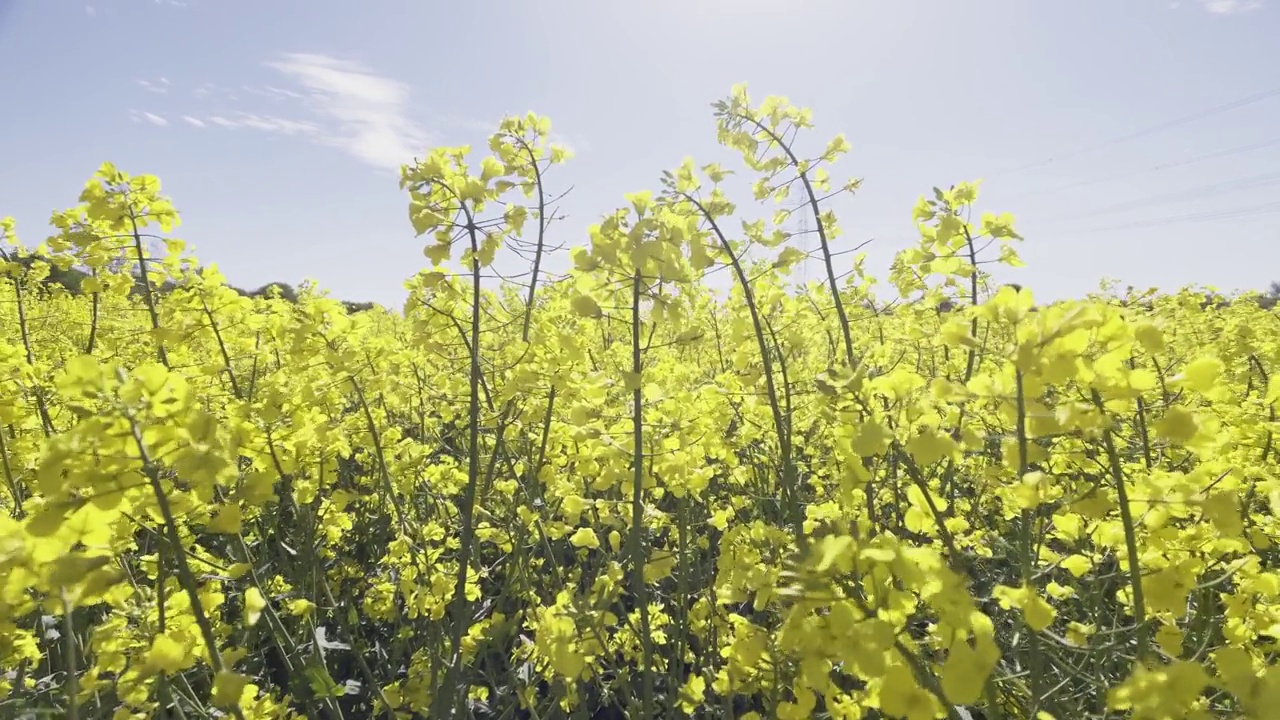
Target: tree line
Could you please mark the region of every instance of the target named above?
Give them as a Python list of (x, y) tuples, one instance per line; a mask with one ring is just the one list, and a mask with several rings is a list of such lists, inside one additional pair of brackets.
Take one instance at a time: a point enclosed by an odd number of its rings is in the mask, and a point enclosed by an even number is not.
[[(83, 281), (91, 275), (83, 270), (75, 267), (62, 268), (50, 262), (48, 274), (41, 282), (47, 287), (59, 286), (71, 294), (80, 294)], [(228, 286), (244, 297), (278, 297), (292, 303), (296, 303), (298, 299), (298, 290), (288, 282), (274, 281), (252, 290), (246, 289), (232, 285)], [(374, 302), (363, 302), (341, 301), (349, 313), (362, 312), (374, 308)], [(39, 258), (34, 255), (13, 253), (10, 259), (28, 270)], [(176, 284), (171, 280), (162, 284), (158, 289), (161, 294), (174, 288)], [(143, 291), (140, 277), (136, 286), (138, 292)]]

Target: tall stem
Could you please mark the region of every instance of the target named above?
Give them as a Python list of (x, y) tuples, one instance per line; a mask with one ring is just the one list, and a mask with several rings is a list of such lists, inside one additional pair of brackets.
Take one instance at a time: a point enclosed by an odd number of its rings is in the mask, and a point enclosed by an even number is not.
[(805, 190), (809, 207), (814, 217), (829, 288), (840, 326), (848, 365), (854, 366), (856, 359), (854, 353), (849, 321), (839, 289), (833, 264), (827, 232), (823, 222), (818, 199), (808, 175), (807, 171), (803, 170), (801, 162), (790, 145), (773, 130), (754, 118), (743, 115), (736, 115), (741, 119), (745, 120), (765, 134), (781, 148), (796, 171)]
[(471, 270), (472, 290), (470, 314), (469, 424), (468, 435), (468, 480), (464, 495), (459, 503), (461, 527), (458, 566), (452, 603), (452, 630), (450, 650), (450, 665), (446, 674), (444, 692), (454, 694), (453, 717), (462, 717), (466, 700), (465, 683), (461, 682), (462, 662), (461, 645), (470, 623), (466, 593), (466, 586), (474, 541), (474, 510), (480, 475), (480, 434), (481, 386), (482, 382), (480, 356), (481, 295), (481, 272), (478, 231), (471, 213), (464, 204), (471, 247)]
[[(1028, 472), (1028, 440), (1026, 428), (1027, 417), (1023, 373), (1019, 370), (1015, 370), (1017, 427), (1018, 465), (1018, 481), (1021, 482)], [(1034, 582), (1033, 545), (1033, 530), (1034, 520), (1038, 512), (1032, 509), (1024, 509), (1021, 514), (1021, 560), (1020, 567), (1024, 588), (1032, 591)], [(1042, 690), (1044, 679), (1042, 658), (1038, 635), (1028, 626), (1027, 631), (1027, 640), (1030, 657), (1031, 703), (1030, 716), (1035, 717), (1039, 712), (1042, 700)]]
[[(797, 475), (793, 455), (789, 411), (784, 414), (779, 398), (772, 348), (766, 336), (765, 324), (760, 314), (753, 290), (740, 258), (735, 252), (714, 217), (702, 203), (688, 193), (681, 193), (682, 197), (692, 205), (705, 218), (729, 260), (750, 315), (765, 378), (769, 406), (778, 438), (783, 468), (783, 485), (784, 501), (789, 503), (791, 488)], [(798, 525), (795, 529), (797, 536), (802, 532), (802, 527)]]
[(655, 717), (653, 704), (652, 643), (644, 570), (646, 554), (643, 539), (643, 488), (644, 466), (642, 389), (640, 380), (642, 368), (641, 363), (641, 328), (640, 307), (642, 284), (642, 277), (639, 268), (634, 273), (632, 288), (631, 327), (632, 373), (637, 380), (632, 396), (633, 444), (633, 482), (631, 536), (632, 592), (639, 609), (641, 639), (643, 650), (642, 685), (642, 719), (651, 720)]
[[(139, 264), (139, 271), (144, 293), (144, 298), (153, 330), (160, 330), (160, 321), (146, 265), (145, 251), (136, 216), (131, 207), (129, 214), (136, 257)], [(160, 362), (167, 367), (169, 363), (163, 342), (157, 337), (157, 351)]]
[[(1144, 593), (1142, 586), (1139, 553), (1137, 548), (1136, 531), (1124, 478), (1123, 468), (1109, 423), (1103, 430), (1104, 446), (1108, 457), (1111, 474), (1116, 487), (1125, 541), (1136, 633), (1137, 647), (1136, 658), (1140, 663), (1146, 655), (1148, 642)], [(1095, 388), (1092, 392), (1092, 400), (1100, 412), (1106, 412), (1102, 397)]]
[[(979, 301), (979, 284), (977, 254), (972, 236), (966, 223), (964, 229), (969, 258), (971, 265), (970, 285), (971, 299), (971, 307), (977, 308)], [(970, 347), (967, 354), (964, 380), (966, 384), (970, 381), (976, 368), (977, 354), (977, 347)], [(970, 322), (970, 334), (976, 341), (978, 333), (978, 318), (976, 313)]]
[(526, 300), (526, 306), (522, 329), (522, 341), (528, 342), (535, 297), (544, 250), (546, 225), (546, 204), (541, 172), (535, 152), (529, 144), (521, 139), (520, 143), (529, 156), (534, 175), (538, 201), (538, 232), (537, 243), (531, 273), (531, 277)]

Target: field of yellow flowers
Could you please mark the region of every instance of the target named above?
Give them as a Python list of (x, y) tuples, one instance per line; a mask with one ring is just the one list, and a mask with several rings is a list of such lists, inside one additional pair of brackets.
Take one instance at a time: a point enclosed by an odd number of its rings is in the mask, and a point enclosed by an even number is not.
[[(797, 150), (811, 116), (778, 97), (754, 104), (741, 86), (713, 107), (721, 144), (741, 154), (740, 168), (685, 163), (592, 227), (566, 275), (548, 274), (552, 193), (544, 182), (570, 154), (549, 142), (549, 121), (533, 115), (504, 120), (481, 161), (467, 148), (438, 148), (402, 170), (402, 183), (431, 267), (414, 275), (404, 312), (350, 311), (312, 287), (297, 300), (241, 296), (172, 237), (178, 214), (155, 180), (104, 165), (38, 248), (21, 246), (11, 219), (0, 228), (0, 717), (119, 718), (953, 718), (1275, 718), (1280, 707), (1280, 593), (1276, 405), (1280, 395), (1280, 318), (1249, 297), (1207, 302), (1203, 293), (1100, 296), (1037, 307), (1026, 289), (992, 284), (984, 266), (1019, 263), (1012, 216), (978, 210), (976, 184), (963, 183), (925, 195), (913, 212), (920, 243), (899, 253), (888, 275), (893, 301), (881, 300), (827, 205), (860, 183), (835, 183), (827, 172), (849, 144), (839, 135), (813, 158)], [(789, 272), (806, 255), (789, 232), (793, 212), (809, 213), (822, 280), (798, 287)], [(726, 187), (746, 177), (762, 219), (743, 220)], [(72, 265), (89, 273), (74, 294), (46, 278)], [(515, 257), (528, 264), (519, 280), (501, 281), (492, 273)]]

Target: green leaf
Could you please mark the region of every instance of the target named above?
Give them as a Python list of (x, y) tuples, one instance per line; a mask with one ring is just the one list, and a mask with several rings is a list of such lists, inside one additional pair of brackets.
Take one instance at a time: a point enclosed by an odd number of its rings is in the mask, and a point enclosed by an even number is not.
[(442, 243), (438, 242), (435, 244), (424, 248), (424, 255), (432, 261), (433, 265), (440, 265), (449, 259), (452, 243), (448, 242)]
[(792, 266), (806, 258), (806, 253), (794, 247), (786, 247), (778, 256), (771, 266), (776, 269), (784, 269)]
[(595, 318), (599, 318), (603, 316), (603, 312), (600, 306), (594, 299), (587, 295), (580, 295), (570, 299), (570, 305), (574, 312), (583, 317)]

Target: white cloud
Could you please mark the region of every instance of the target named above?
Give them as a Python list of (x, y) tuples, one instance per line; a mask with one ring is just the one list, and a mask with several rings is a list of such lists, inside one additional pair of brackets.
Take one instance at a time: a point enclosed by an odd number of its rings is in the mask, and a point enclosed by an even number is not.
[(84, 5), (84, 13), (90, 17), (93, 17), (97, 15), (97, 9), (92, 5)]
[(228, 88), (222, 87), (212, 83), (205, 82), (191, 91), (192, 96), (198, 99), (205, 100), (217, 96), (223, 99), (236, 102), (239, 98), (237, 94)]
[(302, 94), (289, 90), (268, 86), (264, 89), (268, 92), (287, 97), (297, 99), (301, 99), (304, 97)]
[(166, 77), (161, 77), (154, 81), (143, 79), (136, 79), (135, 82), (144, 89), (150, 92), (161, 94), (167, 93), (170, 88), (170, 82)]
[(307, 97), (303, 94), (298, 92), (269, 85), (258, 87), (254, 87), (246, 85), (242, 89), (251, 94), (267, 97), (277, 100), (302, 100)]
[[(204, 107), (199, 110), (188, 108), (180, 118), (194, 128), (244, 129), (299, 137), (319, 145), (337, 148), (375, 168), (395, 170), (421, 152), (432, 138), (411, 116), (408, 85), (376, 73), (361, 64), (321, 54), (288, 53), (264, 64), (289, 81), (241, 86), (243, 101), (230, 88), (205, 81), (190, 91), (192, 97)], [(136, 81), (149, 90), (171, 87), (164, 78), (154, 82)], [(255, 108), (246, 105), (256, 97)]]
[(236, 113), (232, 116), (215, 115), (208, 118), (206, 123), (229, 129), (236, 129), (243, 128), (289, 135), (301, 135), (318, 136), (322, 135), (322, 129), (313, 123), (274, 116), (263, 116), (247, 113)]
[(1226, 15), (1238, 14), (1252, 11), (1261, 8), (1263, 4), (1262, 0), (1198, 0), (1199, 4), (1207, 11), (1213, 14)]
[(150, 112), (133, 110), (130, 113), (131, 118), (136, 122), (145, 122), (156, 126), (163, 127), (168, 125), (169, 121), (165, 118), (161, 116)]
[(428, 142), (428, 134), (409, 117), (406, 108), (409, 95), (408, 87), (402, 82), (376, 74), (359, 64), (319, 54), (289, 53), (267, 65), (287, 76), (306, 90), (307, 102), (323, 122), (320, 131), (314, 134), (315, 141), (338, 147), (364, 162), (375, 167), (393, 169), (410, 160)]

